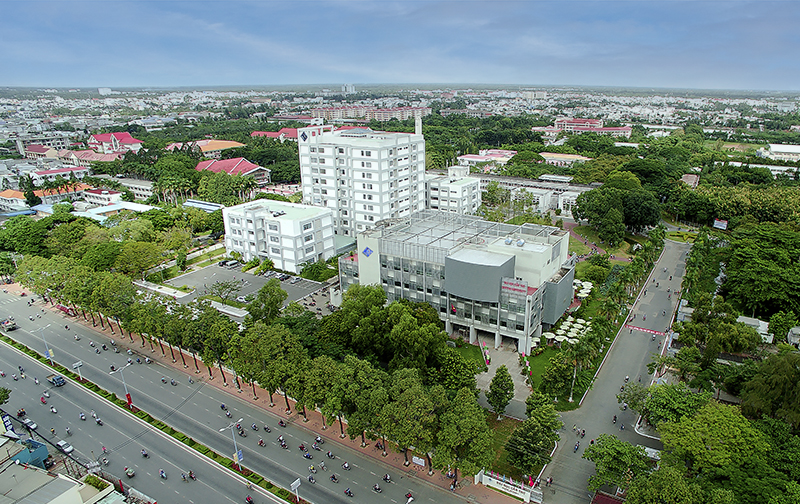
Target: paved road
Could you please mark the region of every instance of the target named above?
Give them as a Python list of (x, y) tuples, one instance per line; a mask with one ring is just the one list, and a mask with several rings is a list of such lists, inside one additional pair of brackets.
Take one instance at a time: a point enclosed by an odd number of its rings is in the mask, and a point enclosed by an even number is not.
[[(19, 408), (25, 408), (29, 417), (39, 425), (33, 436), (54, 444), (62, 438), (74, 446), (73, 458), (83, 464), (100, 459), (106, 446), (109, 465), (103, 468), (110, 475), (119, 478), (158, 501), (199, 503), (212, 502), (239, 502), (238, 493), (244, 495), (244, 483), (237, 481), (227, 472), (141, 421), (98, 399), (83, 387), (71, 382), (61, 387), (51, 387), (43, 378), (49, 374), (45, 366), (4, 344), (0, 353), (0, 369), (8, 370), (5, 378), (0, 378), (1, 385), (12, 390), (9, 402), (4, 406), (13, 416)], [(22, 364), (27, 376), (25, 380), (13, 381), (10, 372)], [(198, 480), (184, 483), (179, 475), (191, 469), (197, 474)], [(132, 467), (137, 473), (131, 480), (124, 476), (124, 466)], [(103, 426), (97, 425), (89, 415), (93, 409), (103, 421)], [(282, 502), (272, 496), (264, 495), (258, 499), (262, 502)], [(39, 400), (45, 390), (50, 394), (47, 405), (41, 404)], [(139, 452), (144, 446), (150, 454), (150, 459), (144, 459)], [(15, 422), (15, 429), (20, 435), (27, 431)], [(160, 479), (158, 471), (163, 468), (169, 479)], [(79, 412), (85, 412), (87, 419), (82, 422), (79, 417)], [(57, 414), (50, 413), (51, 404), (57, 409)], [(50, 453), (57, 454), (57, 450), (50, 444)], [(33, 377), (39, 377), (40, 385), (35, 384)], [(70, 428), (72, 436), (66, 434), (66, 427)], [(50, 433), (50, 428), (56, 429), (55, 436)]]
[[(660, 442), (638, 435), (634, 430), (637, 417), (631, 410), (621, 411), (616, 398), (627, 374), (633, 382), (641, 377), (642, 383), (649, 383), (650, 379), (646, 366), (651, 360), (651, 355), (658, 352), (666, 337), (658, 335), (654, 341), (652, 331), (665, 333), (677, 302), (677, 296), (668, 296), (667, 287), (671, 292), (678, 289), (685, 271), (685, 258), (692, 245), (667, 241), (662, 255), (647, 283), (647, 295), (641, 294), (633, 309), (636, 318), (630, 322), (631, 327), (623, 328), (620, 332), (581, 408), (561, 415), (565, 425), (561, 433), (561, 443), (543, 477), (553, 477), (553, 486), (543, 488), (545, 503), (567, 504), (588, 502), (591, 498), (587, 486), (588, 479), (594, 472), (594, 464), (581, 457), (585, 447), (602, 433), (613, 434), (628, 442), (661, 449)], [(572, 430), (573, 424), (587, 432), (582, 440)], [(575, 454), (574, 447), (577, 440), (582, 444)], [(612, 418), (616, 414), (618, 418), (617, 424), (612, 424)], [(624, 431), (619, 430), (624, 424)]]
[[(258, 434), (248, 430), (249, 435), (243, 439), (237, 436), (237, 442), (244, 453), (244, 465), (255, 470), (277, 484), (286, 488), (298, 477), (303, 479), (300, 496), (312, 502), (405, 502), (404, 494), (411, 490), (417, 502), (456, 503), (463, 499), (457, 495), (442, 491), (413, 479), (401, 479), (403, 475), (379, 462), (340, 447), (333, 450), (337, 457), (336, 461), (326, 461), (342, 481), (336, 485), (328, 480), (329, 471), (318, 473), (317, 483), (312, 485), (305, 480), (309, 464), (321, 461), (324, 452), (315, 452), (312, 462), (302, 458), (297, 447), (301, 442), (310, 445), (314, 434), (293, 423), (285, 429), (277, 428), (277, 417), (214, 387), (205, 386), (206, 372), (195, 375), (195, 384), (189, 385), (185, 374), (155, 363), (133, 365), (124, 371), (125, 380), (134, 404), (220, 453), (231, 454), (233, 449), (230, 429), (220, 434), (219, 429), (230, 424), (218, 405), (225, 403), (233, 413), (233, 419), (243, 418), (243, 424), (272, 425), (272, 434), (264, 437), (267, 447), (258, 447)], [(65, 318), (47, 311), (33, 321), (28, 320), (28, 315), (35, 313), (36, 307), (27, 307), (24, 299), (0, 293), (0, 315), (14, 314), (22, 326), (10, 335), (43, 353), (44, 345), (37, 327), (50, 326), (43, 330), (50, 348), (55, 350), (56, 361), (68, 366), (80, 359), (84, 364), (81, 370), (85, 377), (122, 397), (125, 393), (119, 375), (109, 376), (109, 365), (120, 367), (126, 364), (127, 354), (107, 351), (96, 354), (88, 342), (93, 341), (99, 344), (107, 338), (77, 324), (71, 325), (69, 331), (64, 330)], [(137, 465), (141, 460), (138, 444), (129, 442), (141, 434), (141, 427), (119, 432), (119, 439), (101, 441), (108, 447), (134, 445), (132, 458), (124, 457)], [(182, 453), (162, 454), (158, 442), (145, 448), (159, 451), (159, 457), (170, 457), (176, 465), (174, 470), (165, 469), (170, 475), (186, 464), (186, 455)], [(396, 482), (379, 495), (369, 490), (388, 471)], [(276, 440), (279, 429), (286, 438), (291, 450), (281, 450)], [(244, 499), (240, 484), (231, 479), (233, 487), (231, 495)], [(346, 459), (354, 469), (343, 473), (339, 465)], [(355, 494), (355, 499), (344, 497), (343, 492), (349, 485)], [(161, 383), (161, 376), (178, 381), (176, 386)], [(81, 336), (81, 341), (75, 341), (72, 335), (78, 332)], [(149, 345), (140, 356), (151, 355)], [(138, 343), (133, 345), (137, 352), (142, 350)], [(225, 502), (209, 499), (201, 502)], [(217, 486), (231, 488), (231, 483)], [(202, 477), (198, 469), (193, 469)]]

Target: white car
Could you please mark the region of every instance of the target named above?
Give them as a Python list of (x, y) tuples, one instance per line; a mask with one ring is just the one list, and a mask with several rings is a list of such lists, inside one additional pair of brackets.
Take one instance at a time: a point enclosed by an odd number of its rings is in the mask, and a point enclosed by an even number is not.
[(247, 300), (245, 296), (238, 296), (236, 299), (237, 302), (243, 303), (247, 303)]
[(62, 440), (56, 443), (57, 448), (64, 453), (67, 454), (71, 453), (74, 449), (68, 442)]
[(38, 425), (29, 418), (22, 419), (22, 423), (30, 430), (36, 430), (38, 426)]

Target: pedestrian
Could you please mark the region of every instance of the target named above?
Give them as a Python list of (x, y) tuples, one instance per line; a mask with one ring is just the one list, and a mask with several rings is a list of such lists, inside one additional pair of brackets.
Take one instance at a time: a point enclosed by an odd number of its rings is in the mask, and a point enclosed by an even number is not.
[(591, 439), (590, 441), (590, 445), (593, 445), (594, 443), (594, 439)]

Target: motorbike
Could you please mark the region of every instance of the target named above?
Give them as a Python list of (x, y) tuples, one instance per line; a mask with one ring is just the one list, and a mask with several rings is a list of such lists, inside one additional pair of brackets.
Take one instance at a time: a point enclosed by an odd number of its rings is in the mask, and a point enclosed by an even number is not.
[(342, 464), (342, 469), (347, 470), (349, 471), (350, 469), (349, 463), (346, 462)]
[(56, 414), (57, 414), (57, 409), (53, 406), (51, 406), (50, 409), (51, 413)]
[(326, 454), (326, 456), (330, 459), (335, 459), (335, 455), (330, 451), (329, 450)]
[(246, 437), (247, 435), (245, 431), (240, 429), (239, 434), (242, 437)]
[(120, 353), (120, 351), (118, 347), (114, 347), (114, 352), (116, 353)]
[(108, 349), (107, 345), (106, 344), (102, 344), (101, 348), (105, 351), (109, 350)]
[(177, 382), (173, 379), (170, 380), (171, 385), (176, 386), (177, 384)]
[(188, 476), (188, 477), (194, 481), (196, 481), (196, 477), (193, 471), (189, 471)]
[(381, 493), (382, 491), (382, 490), (379, 485), (375, 484), (377, 485), (373, 485), (372, 490), (376, 492), (377, 493)]
[(74, 338), (77, 342), (78, 341), (80, 340), (80, 336), (76, 334), (75, 333)]
[(281, 442), (280, 444), (281, 448), (286, 449), (288, 449), (288, 445), (284, 442)]
[(264, 431), (268, 432), (266, 433), (271, 433), (271, 430), (269, 426), (265, 424), (263, 428), (264, 428)]
[(314, 458), (313, 457), (309, 452), (308, 454), (307, 452), (303, 454), (303, 457), (309, 459), (309, 460)]
[(382, 479), (386, 482), (389, 483), (391, 482), (391, 478), (389, 474), (385, 474)]
[(279, 420), (279, 426), (282, 427), (286, 427), (286, 423), (282, 420)]
[(324, 440), (319, 436), (316, 436), (315, 441), (317, 443), (321, 445), (324, 444)]
[(349, 497), (353, 497), (353, 495), (352, 490), (351, 492), (349, 488), (344, 491), (344, 493)]
[(99, 348), (96, 348), (95, 351), (96, 354), (100, 354), (101, 353)]
[(258, 427), (254, 422), (251, 426), (251, 427), (254, 431), (258, 431), (259, 429)]
[(18, 378), (16, 374), (12, 374), (12, 377), (15, 382), (16, 380), (17, 382)]
[(578, 451), (580, 443), (578, 442), (577, 441), (574, 447), (574, 453), (576, 453)]
[(617, 420), (617, 416), (615, 415), (614, 414), (612, 421), (613, 424), (615, 424)]
[(225, 411), (227, 417), (230, 418), (232, 417), (231, 412), (227, 410), (226, 409), (226, 413)]
[(317, 451), (321, 451), (321, 448), (316, 444), (318, 443), (314, 443), (313, 445), (312, 443), (312, 449), (316, 450)]
[(334, 474), (332, 474), (330, 478), (331, 481), (335, 483), (338, 483), (338, 477)]
[(265, 441), (264, 443), (263, 439), (260, 439), (258, 442), (258, 446), (264, 447), (265, 445)]
[(116, 367), (114, 365), (110, 365), (110, 369), (112, 372), (116, 370)]
[(102, 426), (103, 424), (102, 420), (100, 418), (96, 418), (95, 420), (97, 425)]
[(220, 407), (223, 410), (227, 410), (227, 408), (225, 404), (221, 404)]
[(142, 448), (141, 453), (144, 459), (145, 458), (149, 458), (149, 455), (147, 451), (143, 449)]
[(253, 504), (253, 499), (248, 495), (245, 500), (246, 503), (249, 504)]
[(161, 470), (159, 470), (159, 473), (161, 478), (166, 480), (167, 479), (167, 475), (165, 471)]
[(26, 414), (26, 410), (25, 412), (24, 408), (20, 408), (17, 413), (17, 417), (20, 418), (24, 417)]
[(1, 370), (0, 371), (0, 377), (5, 377), (5, 372)]
[(307, 478), (310, 483), (314, 484), (316, 482), (314, 477), (311, 475), (309, 475), (308, 478)]
[(40, 399), (41, 403), (43, 404), (47, 404), (47, 402), (44, 396), (43, 395)]
[(37, 386), (39, 383), (39, 381), (37, 377), (36, 378), (35, 376), (34, 381)]
[(79, 415), (80, 420), (85, 421), (86, 419), (85, 415), (82, 411)]
[(317, 473), (317, 469), (312, 465), (308, 467), (309, 472), (313, 473)]
[(165, 384), (167, 383), (167, 379), (166, 378), (162, 376), (161, 381), (163, 381), (161, 382)]
[(304, 444), (300, 444), (298, 447), (299, 450), (303, 452), (306, 452), (307, 450), (305, 445)]
[(46, 390), (43, 391), (43, 396), (47, 398), (51, 397), (50, 396), (49, 392)]

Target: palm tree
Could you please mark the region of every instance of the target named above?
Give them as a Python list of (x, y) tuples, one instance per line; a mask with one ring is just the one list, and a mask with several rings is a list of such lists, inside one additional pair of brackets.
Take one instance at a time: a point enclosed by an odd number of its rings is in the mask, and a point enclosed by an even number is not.
[(582, 370), (583, 365), (591, 361), (592, 349), (590, 344), (584, 339), (579, 339), (578, 342), (570, 346), (567, 350), (567, 356), (573, 363), (574, 368), (570, 394), (568, 401), (573, 403), (573, 394), (577, 373), (579, 366)]

